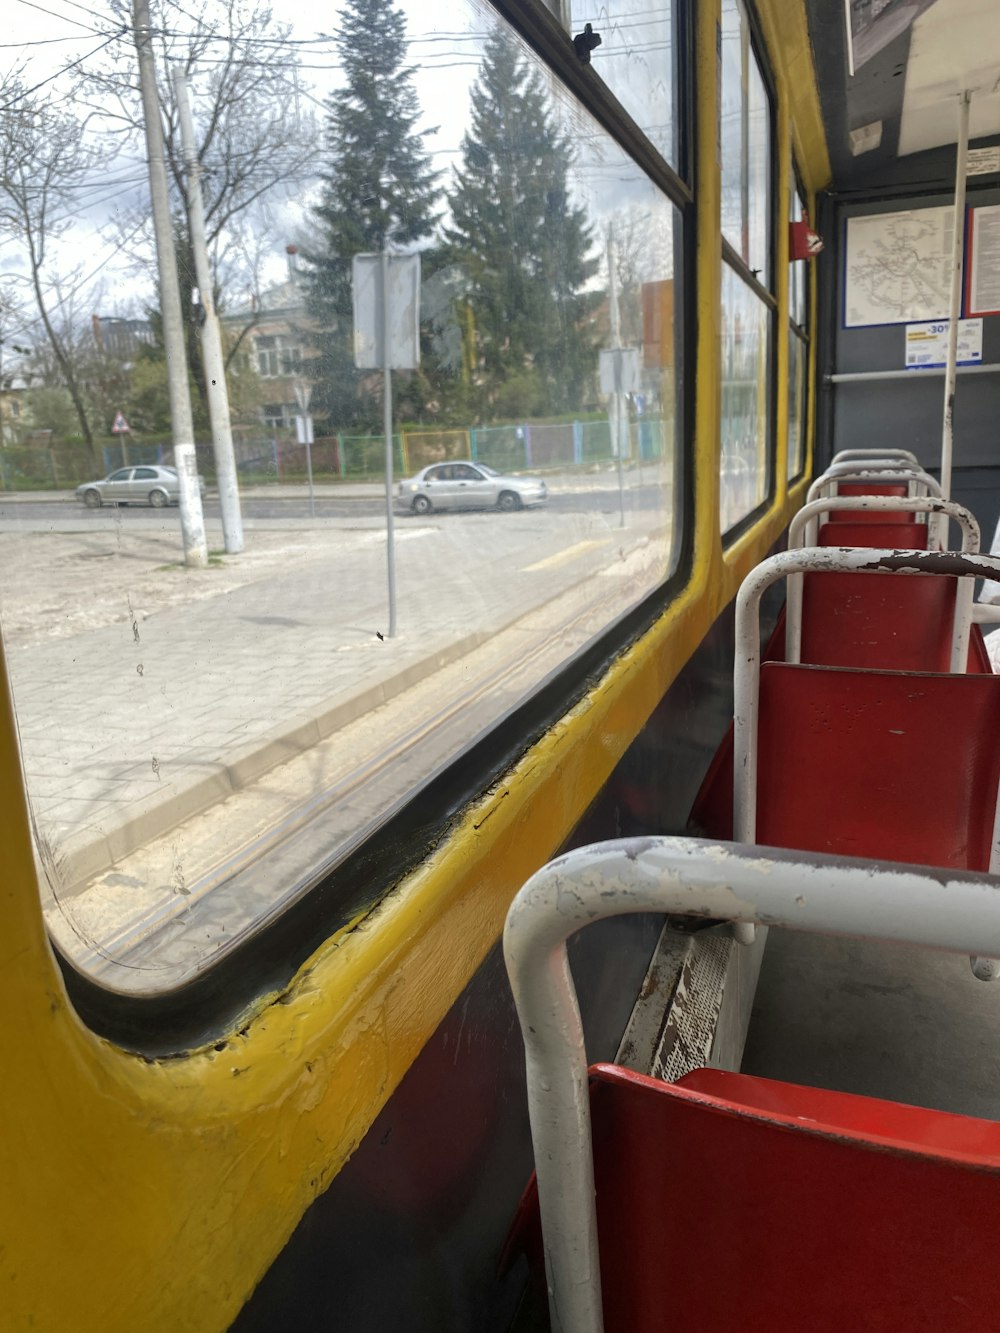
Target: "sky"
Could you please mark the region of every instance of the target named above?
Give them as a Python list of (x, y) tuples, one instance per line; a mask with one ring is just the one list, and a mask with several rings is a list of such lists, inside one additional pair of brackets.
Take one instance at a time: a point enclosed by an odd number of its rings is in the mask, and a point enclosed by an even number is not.
[[(152, 296), (151, 282), (122, 249), (118, 222), (148, 208), (149, 187), (144, 157), (135, 148), (82, 192), (72, 225), (53, 248), (51, 273), (74, 276), (78, 303), (89, 303), (105, 314), (140, 314)], [(475, 75), (488, 17), (485, 7), (470, 4), (428, 5), (425, 0), (396, 0), (407, 17), (409, 56), (424, 117), (418, 128), (433, 130), (426, 142), (445, 171), (456, 161), (465, 125), (469, 88)], [(118, 26), (109, 11), (68, 0), (7, 0), (0, 49), (0, 66), (6, 71), (20, 69), (24, 86), (66, 100), (72, 76), (63, 69), (72, 62), (81, 73), (101, 62), (107, 34)], [(289, 14), (293, 38), (301, 44), (300, 96), (302, 110), (322, 120), (324, 99), (340, 82), (335, 42), (305, 19), (292, 17), (298, 9)], [(284, 245), (308, 236), (310, 205), (316, 200), (318, 180), (298, 181), (283, 199), (272, 199), (273, 235), (265, 238), (267, 254), (259, 286), (282, 281), (287, 273)], [(22, 249), (4, 238), (0, 243), (0, 277), (28, 272)], [(181, 4), (171, 5), (172, 25), (182, 29), (189, 22)], [(334, 27), (339, 5), (306, 12), (314, 19), (321, 12)]]
[[(81, 193), (77, 214), (53, 253), (52, 270), (75, 283), (77, 315), (140, 315), (155, 297), (149, 270), (141, 272), (121, 244), (121, 230), (148, 209), (148, 179), (142, 150), (134, 146)], [(395, 0), (406, 16), (409, 61), (423, 114), (418, 128), (431, 131), (426, 141), (446, 182), (458, 161), (469, 112), (469, 93), (477, 72), (484, 39), (493, 23), (493, 10), (482, 0)], [(0, 68), (20, 68), (25, 86), (66, 99), (71, 86), (70, 74), (59, 72), (70, 62), (81, 72), (101, 62), (107, 35), (118, 27), (109, 10), (71, 0), (6, 0), (0, 52)], [(669, 120), (664, 31), (666, 0), (652, 8), (647, 0), (619, 0), (616, 25), (603, 27), (605, 38), (594, 64), (638, 115), (655, 107), (655, 121)], [(564, 129), (578, 147), (574, 176), (577, 201), (586, 203), (603, 236), (603, 219), (630, 209), (663, 215), (663, 200), (652, 197), (650, 185), (585, 115), (562, 98)], [(340, 81), (334, 34), (341, 3), (292, 20), (292, 35), (301, 52), (299, 89), (302, 108), (322, 119), (324, 99)], [(318, 196), (318, 178), (297, 181), (272, 208), (273, 227), (263, 241), (268, 257), (256, 282), (259, 290), (284, 280), (287, 273), (285, 245), (308, 239), (311, 206)], [(27, 272), (21, 247), (0, 239), (0, 277)], [(192, 23), (186, 0), (169, 0), (170, 24), (182, 30)], [(573, 19), (602, 21), (593, 0), (573, 1)], [(243, 305), (250, 291), (234, 292), (230, 305)], [(321, 13), (330, 27), (317, 32), (314, 18)], [(128, 58), (131, 49), (123, 43), (118, 49)], [(659, 126), (647, 132), (657, 141)]]

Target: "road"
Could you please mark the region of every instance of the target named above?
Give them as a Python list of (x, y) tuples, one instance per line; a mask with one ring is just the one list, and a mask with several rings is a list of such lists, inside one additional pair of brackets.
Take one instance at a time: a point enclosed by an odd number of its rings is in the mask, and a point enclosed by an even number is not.
[[(19, 528), (44, 524), (57, 531), (76, 529), (86, 531), (106, 524), (110, 514), (117, 514), (123, 523), (151, 525), (166, 530), (177, 529), (179, 519), (176, 509), (165, 511), (139, 506), (106, 507), (93, 512), (74, 500), (9, 500), (0, 493), (0, 527)], [(561, 514), (590, 513), (616, 514), (620, 512), (619, 489), (603, 487), (591, 489), (552, 494), (545, 510)], [(297, 520), (310, 518), (309, 498), (304, 495), (275, 498), (252, 496), (242, 498), (242, 513), (245, 520)], [(385, 514), (385, 500), (366, 496), (358, 498), (335, 498), (320, 496), (315, 499), (315, 518), (320, 519), (372, 518)], [(629, 486), (625, 493), (626, 510), (652, 510), (662, 506), (662, 491), (655, 485)], [(217, 497), (210, 495), (203, 504), (206, 521), (221, 523), (221, 513)], [(401, 523), (406, 523), (412, 516), (396, 513)]]

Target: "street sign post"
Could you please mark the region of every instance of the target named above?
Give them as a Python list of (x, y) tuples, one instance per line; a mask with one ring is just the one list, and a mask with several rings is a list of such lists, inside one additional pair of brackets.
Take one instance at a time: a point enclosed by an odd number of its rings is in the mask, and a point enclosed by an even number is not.
[(391, 369), (417, 369), (420, 360), (419, 338), (420, 262), (419, 255), (391, 255), (384, 248), (379, 255), (359, 254), (352, 261), (355, 363), (359, 369), (382, 369), (384, 378), (385, 481), (389, 610), (388, 638), (396, 637), (396, 602), (392, 487), (393, 483), (392, 410)]
[(305, 445), (310, 509), (310, 516), (315, 518), (315, 506), (311, 452), (311, 448), (314, 441), (312, 416), (308, 411), (311, 399), (312, 386), (305, 379), (296, 379), (293, 386), (297, 404), (301, 412), (296, 417), (296, 426), (297, 442)]

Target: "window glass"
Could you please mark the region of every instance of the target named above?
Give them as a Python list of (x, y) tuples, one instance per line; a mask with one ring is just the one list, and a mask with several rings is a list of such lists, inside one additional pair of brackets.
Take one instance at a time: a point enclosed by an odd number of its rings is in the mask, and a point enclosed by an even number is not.
[(799, 475), (804, 467), (804, 435), (807, 344), (795, 328), (791, 327), (789, 331), (788, 412), (788, 447), (787, 475), (790, 480)]
[[(790, 263), (789, 311), (791, 320), (805, 332), (807, 320), (808, 261), (801, 260)], [(791, 220), (795, 222), (803, 220), (805, 216), (805, 211), (799, 191), (793, 187), (791, 202)]]
[(770, 333), (771, 313), (768, 307), (731, 267), (723, 264), (721, 336), (721, 473), (720, 486), (721, 526), (724, 534), (765, 500), (769, 491), (770, 449)]
[(749, 63), (747, 150), (746, 172), (747, 176), (747, 192), (746, 215), (747, 239), (744, 258), (763, 286), (771, 287), (770, 256), (770, 113), (767, 94), (752, 51)]
[(142, 480), (155, 479), (157, 475), (156, 471), (150, 468), (136, 468), (134, 475), (135, 480)]
[(741, 256), (745, 248), (744, 225), (744, 171), (743, 167), (744, 85), (743, 64), (745, 53), (742, 14), (737, 0), (723, 0), (721, 35), (721, 121), (719, 130), (721, 153), (721, 222), (723, 235)]
[[(228, 377), (237, 475), (245, 521), (245, 551), (226, 554), (211, 446), (198, 444), (198, 472), (206, 478), (207, 568), (185, 566), (180, 514), (100, 507), (81, 521), (40, 505), (0, 508), (0, 609), (49, 928), (73, 963), (116, 989), (142, 993), (181, 984), (335, 869), (417, 791), (671, 576), (682, 544), (679, 515), (684, 329), (682, 214), (485, 3), (407, 5), (395, 69), (376, 81), (349, 35), (369, 6), (335, 4), (297, 79), (327, 114), (292, 180), (308, 241), (294, 265), (270, 251), (269, 210), (246, 213), (226, 255), (242, 248), (265, 257), (273, 278), (240, 313), (241, 286), (221, 271), (229, 344), (254, 348), (246, 370)], [(393, 472), (396, 632), (390, 633), (381, 373), (355, 370), (350, 287), (338, 265), (354, 251), (376, 250), (387, 226), (393, 246), (422, 258), (420, 372), (393, 371)], [(103, 421), (124, 410), (131, 438), (105, 444), (102, 472), (125, 460), (174, 462), (158, 412), (167, 400), (162, 359), (127, 356), (118, 363)], [(415, 118), (407, 169), (390, 185), (378, 171), (387, 158), (343, 132), (332, 91), (354, 87), (354, 97), (404, 92)], [(409, 488), (418, 472), (473, 463), (521, 478), (485, 512), (452, 508)], [(298, 412), (291, 386), (261, 380), (285, 346), (300, 345), (315, 437), (308, 448), (288, 425)], [(663, 8), (648, 25), (638, 5), (629, 10), (644, 57), (670, 63)], [(99, 474), (85, 448), (52, 443), (61, 489)], [(235, 127), (247, 132), (287, 105), (276, 96), (268, 107), (239, 105)], [(673, 85), (666, 73), (647, 125), (668, 126)], [(391, 120), (373, 113), (355, 119), (372, 136)], [(108, 174), (98, 167), (82, 187), (89, 202)], [(195, 397), (199, 440), (207, 439), (207, 412)], [(153, 286), (136, 295), (137, 308), (157, 308)], [(754, 327), (758, 360), (732, 374), (757, 374), (763, 341)], [(119, 59), (131, 69), (135, 51), (123, 42)], [(282, 51), (281, 77), (301, 50)], [(189, 21), (174, 10), (168, 37)], [(85, 245), (95, 231), (66, 232)], [(24, 533), (26, 516), (46, 538)], [(215, 66), (199, 93), (211, 96)], [(345, 921), (367, 906), (352, 900)]]
[(723, 234), (762, 284), (771, 287), (770, 251), (771, 131), (770, 103), (752, 44), (748, 21), (740, 0), (722, 0), (721, 116), (720, 132), (721, 160), (721, 222)]
[(664, 158), (677, 169), (679, 161), (675, 28), (673, 0), (619, 0), (611, 10), (593, 0), (567, 0), (569, 29), (573, 37), (582, 34), (588, 22), (602, 42), (591, 51), (591, 68), (600, 76)]
[(111, 474), (108, 480), (115, 482), (125, 481), (131, 479), (132, 471), (131, 467), (130, 468), (120, 469)]

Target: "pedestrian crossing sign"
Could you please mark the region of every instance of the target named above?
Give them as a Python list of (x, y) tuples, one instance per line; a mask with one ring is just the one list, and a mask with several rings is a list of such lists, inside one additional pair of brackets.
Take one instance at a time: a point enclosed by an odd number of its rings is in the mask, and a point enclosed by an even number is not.
[(113, 425), (111, 429), (113, 433), (130, 433), (130, 428), (122, 412), (118, 412), (115, 416)]

